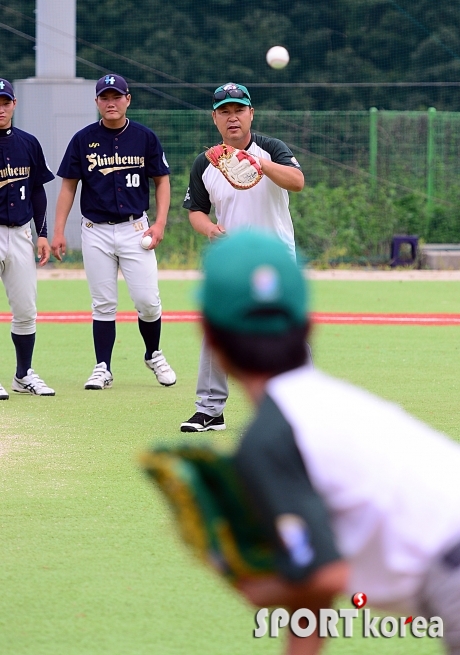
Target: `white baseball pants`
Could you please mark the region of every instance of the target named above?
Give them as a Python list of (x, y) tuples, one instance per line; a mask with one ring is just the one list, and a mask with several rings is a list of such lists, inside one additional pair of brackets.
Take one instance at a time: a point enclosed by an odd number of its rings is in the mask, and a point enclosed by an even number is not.
[(82, 217), (82, 249), (84, 265), (92, 299), (92, 315), (94, 320), (103, 321), (116, 321), (118, 298), (117, 276), (119, 267), (127, 284), (130, 296), (141, 320), (152, 323), (161, 317), (161, 304), (158, 285), (157, 261), (154, 250), (144, 250), (140, 244), (143, 234), (148, 228), (148, 219), (145, 214), (142, 218), (119, 224), (94, 223)]
[(11, 327), (12, 333), (20, 335), (34, 334), (36, 330), (36, 320), (37, 312), (36, 308), (37, 286), (36, 267), (30, 222), (20, 227), (11, 227), (0, 225), (0, 276), (5, 288), (10, 308), (13, 315)]

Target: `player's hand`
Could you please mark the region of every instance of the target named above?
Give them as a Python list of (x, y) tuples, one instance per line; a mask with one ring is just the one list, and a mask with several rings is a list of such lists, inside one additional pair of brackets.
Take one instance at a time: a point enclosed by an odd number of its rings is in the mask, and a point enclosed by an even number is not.
[(255, 578), (247, 578), (238, 580), (235, 584), (235, 588), (245, 597), (247, 601), (257, 607), (262, 607), (273, 606), (279, 604), (287, 603), (289, 593), (288, 591), (291, 585), (277, 575), (271, 575)]
[(210, 225), (206, 235), (210, 241), (212, 241), (221, 237), (225, 234), (225, 229), (221, 226), (217, 224), (210, 222)]
[(51, 252), (50, 246), (46, 237), (39, 237), (37, 240), (37, 254), (39, 258), (39, 266), (44, 266), (49, 260)]
[(302, 580), (293, 582), (276, 574), (254, 577), (243, 577), (236, 581), (234, 586), (249, 602), (259, 607), (283, 606), (293, 608), (307, 607), (313, 610), (323, 607), (332, 607), (333, 600), (337, 595), (345, 593), (350, 577), (350, 566), (345, 560), (337, 560), (326, 564), (322, 565)]
[(143, 236), (149, 236), (153, 239), (148, 249), (151, 250), (156, 248), (160, 244), (163, 239), (164, 235), (164, 227), (156, 223), (154, 223), (150, 228), (143, 233)]
[(60, 236), (54, 235), (51, 245), (51, 251), (53, 255), (58, 261), (62, 261), (62, 260), (66, 253), (66, 240), (64, 235)]

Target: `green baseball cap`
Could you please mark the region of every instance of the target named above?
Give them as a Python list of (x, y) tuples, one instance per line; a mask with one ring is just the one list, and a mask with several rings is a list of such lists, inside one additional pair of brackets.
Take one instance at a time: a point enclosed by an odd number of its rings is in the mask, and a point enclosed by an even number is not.
[(218, 87), (214, 92), (213, 97), (213, 110), (214, 110), (224, 104), (232, 102), (242, 104), (247, 106), (251, 106), (251, 97), (246, 87), (240, 84), (232, 83), (230, 82)]
[(237, 232), (230, 236), (225, 236), (212, 243), (207, 249), (204, 259), (204, 280), (202, 284), (200, 297), (203, 315), (210, 324), (235, 332), (250, 334), (281, 334), (296, 326), (305, 325), (307, 318), (307, 288), (302, 272), (285, 244), (274, 236), (256, 230)]

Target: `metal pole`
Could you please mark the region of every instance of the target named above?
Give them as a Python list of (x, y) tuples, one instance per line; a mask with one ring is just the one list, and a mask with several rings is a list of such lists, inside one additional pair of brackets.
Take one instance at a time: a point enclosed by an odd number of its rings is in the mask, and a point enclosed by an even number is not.
[(377, 181), (377, 160), (378, 148), (377, 123), (378, 111), (376, 107), (372, 107), (369, 111), (370, 118), (369, 127), (369, 171), (371, 178), (371, 182), (372, 190), (375, 190)]
[(436, 113), (436, 109), (433, 107), (428, 108), (427, 135), (427, 186), (426, 190), (427, 196), (427, 208), (428, 216), (430, 218), (433, 207), (434, 185), (434, 175), (435, 171), (434, 168), (435, 150), (434, 129), (434, 121)]

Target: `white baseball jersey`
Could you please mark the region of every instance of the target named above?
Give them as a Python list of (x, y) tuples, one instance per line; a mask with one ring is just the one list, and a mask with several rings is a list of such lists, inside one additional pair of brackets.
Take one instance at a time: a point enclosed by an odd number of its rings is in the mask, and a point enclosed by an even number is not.
[[(248, 230), (252, 227), (276, 234), (290, 249), (295, 256), (294, 231), (289, 208), (289, 194), (265, 176), (254, 187), (244, 190), (237, 190), (228, 182), (219, 170), (213, 167), (202, 152), (194, 162), (191, 170), (189, 187), (183, 205), (188, 210), (209, 213), (214, 204), (217, 222), (229, 233), (241, 228)], [(283, 165), (300, 168), (299, 164), (290, 149), (280, 140), (264, 136), (253, 134), (247, 152), (261, 159), (267, 159)]]
[(429, 566), (460, 533), (460, 446), (406, 413), (399, 407), (347, 383), (332, 378), (311, 367), (305, 366), (271, 379), (266, 386), (267, 394), (241, 444), (237, 460), (243, 477), (268, 525), (285, 542), (279, 516), (297, 516), (306, 526), (303, 545), (287, 546), (290, 561), (284, 566), (289, 577), (300, 579), (319, 566), (340, 556), (351, 564), (350, 594), (363, 591), (372, 605), (407, 612), (415, 611), (417, 595)]

